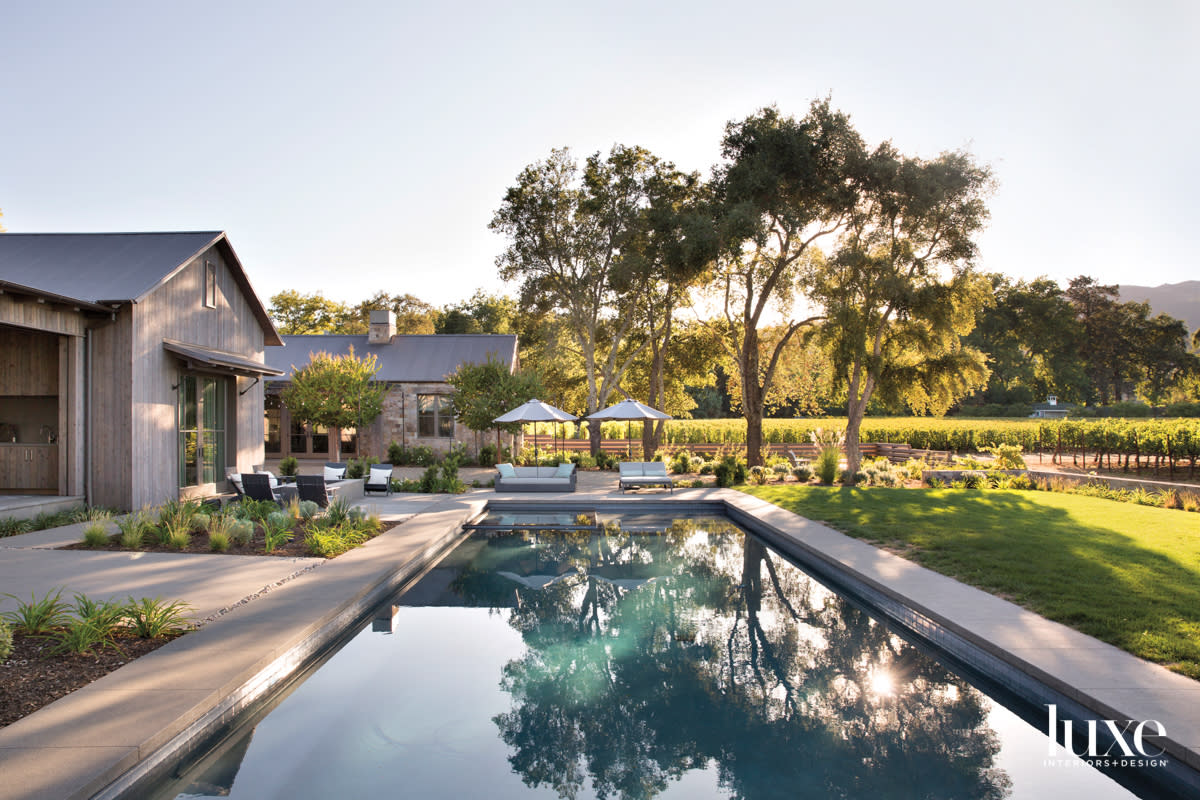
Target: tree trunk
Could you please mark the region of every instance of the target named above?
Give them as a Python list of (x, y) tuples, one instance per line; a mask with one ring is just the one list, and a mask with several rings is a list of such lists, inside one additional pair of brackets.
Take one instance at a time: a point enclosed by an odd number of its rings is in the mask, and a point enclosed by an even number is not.
[(593, 458), (597, 458), (601, 450), (601, 434), (602, 422), (598, 420), (589, 421), (589, 434), (590, 452)]
[(759, 347), (757, 329), (747, 328), (739, 364), (742, 380), (742, 396), (743, 414), (747, 424), (746, 436), (747, 456), (747, 466), (762, 465), (762, 444), (763, 392), (759, 376)]

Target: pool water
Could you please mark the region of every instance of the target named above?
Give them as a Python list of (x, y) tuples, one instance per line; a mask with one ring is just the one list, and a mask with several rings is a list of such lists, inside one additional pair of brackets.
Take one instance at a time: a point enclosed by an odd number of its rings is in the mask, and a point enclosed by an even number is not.
[(380, 608), (374, 619), (268, 713), (242, 727), (154, 796), (161, 797), (308, 798), (351, 797), (482, 798), (860, 798), (1133, 797), (1124, 787), (1091, 768), (1049, 765), (1046, 735), (728, 521), (714, 519), (663, 520), (658, 533), (626, 533), (610, 522), (603, 531), (476, 531), (407, 593)]

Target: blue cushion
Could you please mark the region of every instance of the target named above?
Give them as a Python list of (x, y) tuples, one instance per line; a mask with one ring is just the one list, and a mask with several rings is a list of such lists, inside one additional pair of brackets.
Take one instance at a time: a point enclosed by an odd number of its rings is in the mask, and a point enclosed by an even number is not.
[(497, 470), (502, 478), (516, 478), (516, 474), (514, 466), (510, 463), (502, 463), (496, 465)]
[(572, 463), (562, 463), (558, 465), (554, 478), (565, 478), (570, 476), (575, 465)]

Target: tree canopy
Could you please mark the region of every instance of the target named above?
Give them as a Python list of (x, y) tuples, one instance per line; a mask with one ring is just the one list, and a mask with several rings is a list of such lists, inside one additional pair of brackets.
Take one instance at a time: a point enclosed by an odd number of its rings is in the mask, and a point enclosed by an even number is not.
[[(358, 359), (351, 348), (347, 355), (332, 355), (323, 352), (315, 353), (307, 365), (293, 370), (289, 385), (283, 390), (282, 399), (294, 418), (302, 422), (327, 427), (362, 429), (372, 423), (382, 411), (382, 401), (387, 389), (386, 384), (374, 380), (378, 370), (374, 354)], [(340, 460), (340, 437), (335, 437), (335, 455)]]

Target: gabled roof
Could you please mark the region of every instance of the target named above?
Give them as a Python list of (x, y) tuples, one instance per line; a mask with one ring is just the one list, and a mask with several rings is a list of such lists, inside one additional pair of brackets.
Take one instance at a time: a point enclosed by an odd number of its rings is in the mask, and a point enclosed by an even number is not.
[(442, 382), (463, 363), (485, 363), (490, 354), (511, 369), (516, 361), (517, 339), (515, 335), (475, 334), (411, 335), (397, 335), (387, 344), (373, 345), (368, 343), (368, 335), (294, 335), (281, 337), (286, 347), (266, 350), (265, 361), (268, 366), (282, 370), (287, 378), (295, 367), (302, 367), (310, 361), (313, 354), (323, 352), (333, 355), (346, 355), (352, 346), (357, 357), (375, 354), (379, 368), (378, 380), (392, 382)]
[(243, 268), (223, 231), (202, 231), (198, 232), (125, 233), (0, 233), (0, 282), (12, 288), (25, 288), (35, 294), (59, 297), (96, 305), (112, 306), (139, 302), (210, 247), (219, 248), (264, 332), (266, 345), (282, 344), (265, 308), (250, 284)]

